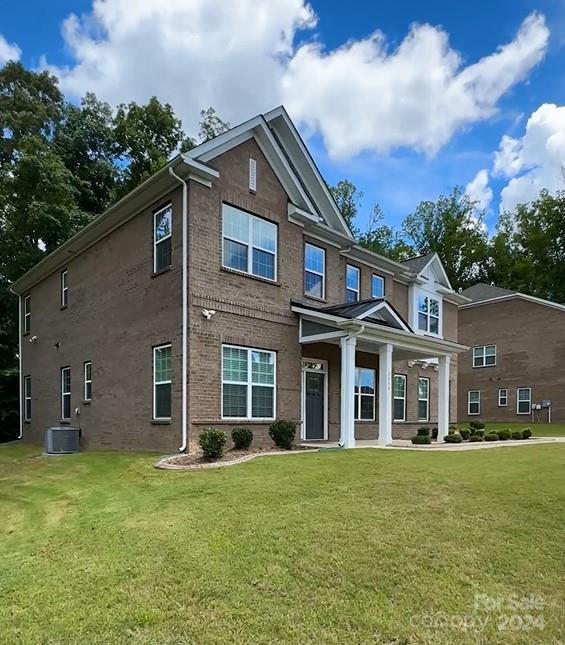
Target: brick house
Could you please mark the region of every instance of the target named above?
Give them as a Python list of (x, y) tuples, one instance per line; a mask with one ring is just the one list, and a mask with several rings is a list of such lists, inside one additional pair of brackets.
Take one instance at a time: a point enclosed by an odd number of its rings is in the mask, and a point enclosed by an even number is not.
[(440, 437), (447, 433), (449, 421), (457, 419), (457, 369), (450, 369), (450, 360), (466, 348), (457, 342), (458, 305), (467, 300), (452, 290), (439, 259), (434, 255), (398, 263), (358, 246), (294, 125), (282, 107), (252, 119), (174, 159), (14, 283), (13, 291), (20, 296), (22, 435), (38, 442), (47, 427), (66, 423), (81, 427), (83, 447), (163, 450), (192, 450), (202, 429), (212, 426), (229, 431), (236, 425), (250, 425), (259, 441), (265, 440), (272, 418), (287, 418), (296, 422), (301, 440), (338, 441), (352, 447), (356, 438), (373, 439), (385, 444), (394, 436), (410, 436), (419, 424), (438, 425)]
[(565, 305), (560, 304), (487, 284), (477, 284), (462, 292), (472, 301), (459, 307), (459, 340), (471, 348), (458, 358), (458, 408), (460, 420), (484, 419), (488, 421), (511, 422), (549, 421), (565, 423)]

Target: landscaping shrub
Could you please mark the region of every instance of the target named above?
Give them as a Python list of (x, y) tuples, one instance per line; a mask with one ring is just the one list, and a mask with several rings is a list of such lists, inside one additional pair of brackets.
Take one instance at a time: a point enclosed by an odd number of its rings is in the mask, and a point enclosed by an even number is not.
[(430, 436), (430, 429), (427, 427), (421, 427), (417, 429), (417, 435), (422, 436)]
[(250, 447), (253, 440), (253, 435), (252, 430), (246, 427), (235, 427), (232, 431), (232, 440), (234, 444), (235, 449), (242, 450), (246, 450)]
[(531, 435), (533, 434), (531, 429), (529, 428), (525, 428), (524, 430), (523, 428), (522, 435), (523, 439), (528, 439), (533, 436)]
[(289, 420), (277, 420), (270, 425), (269, 432), (270, 437), (272, 438), (277, 447), (287, 450), (291, 450), (294, 441), (296, 430), (295, 424)]
[(513, 430), (511, 436), (513, 440), (522, 440), (523, 438), (523, 431), (519, 430)]
[(448, 443), (461, 443), (463, 439), (461, 435), (460, 434), (452, 433), (453, 434), (449, 434), (444, 437), (444, 441)]
[(438, 428), (436, 427), (432, 429), (431, 435), (433, 440), (437, 440), (438, 436)]
[(471, 429), (469, 428), (463, 428), (459, 430), (459, 433), (463, 439), (464, 440), (468, 440), (471, 435)]
[(512, 431), (509, 429), (502, 429), (498, 431), (498, 434), (499, 440), (504, 440), (502, 441), (508, 440), (510, 439), (512, 435)]
[(469, 426), (473, 429), (480, 430), (484, 430), (486, 426), (484, 422), (480, 421), (470, 421)]
[(422, 434), (418, 434), (411, 438), (412, 445), (413, 444), (419, 445), (422, 444), (431, 444), (431, 436)]
[(493, 432), (489, 432), (484, 436), (484, 440), (487, 441), (496, 441), (499, 439), (499, 435), (497, 433)]
[(217, 459), (222, 456), (224, 447), (227, 440), (226, 433), (216, 428), (210, 428), (205, 430), (200, 434), (199, 443), (202, 449), (204, 457), (207, 459)]
[(469, 442), (483, 442), (484, 440), (482, 435), (481, 435), (474, 434), (469, 437)]
[(484, 429), (480, 429), (472, 428), (471, 431), (471, 435), (474, 436), (484, 437), (485, 433), (485, 431)]

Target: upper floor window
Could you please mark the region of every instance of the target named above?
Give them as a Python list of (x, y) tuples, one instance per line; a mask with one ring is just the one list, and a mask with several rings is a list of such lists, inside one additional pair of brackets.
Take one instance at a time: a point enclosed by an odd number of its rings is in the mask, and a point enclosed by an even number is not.
[(169, 420), (171, 417), (171, 396), (172, 368), (171, 345), (168, 344), (159, 346), (153, 348), (153, 420)]
[(488, 345), (486, 346), (478, 346), (473, 348), (473, 368), (479, 367), (496, 366), (496, 345)]
[(406, 375), (401, 375), (395, 374), (393, 378), (393, 420), (398, 421), (406, 421)]
[(84, 363), (84, 401), (92, 401), (92, 363), (89, 361)]
[(357, 302), (360, 298), (360, 268), (347, 264), (346, 267), (346, 302)]
[(499, 407), (503, 407), (507, 406), (508, 402), (508, 390), (506, 389), (499, 389), (498, 392), (498, 405)]
[(380, 298), (384, 296), (385, 289), (384, 288), (384, 278), (379, 275), (373, 274), (371, 284), (371, 294), (372, 298)]
[(480, 415), (480, 391), (468, 391), (468, 415)]
[(249, 161), (249, 188), (251, 192), (256, 192), (257, 182), (257, 171), (256, 160), (250, 156)]
[(31, 421), (32, 411), (32, 393), (31, 376), (25, 376), (24, 379), (24, 421)]
[(223, 266), (232, 269), (270, 280), (276, 280), (277, 249), (277, 228), (275, 224), (228, 205), (224, 203), (223, 208)]
[(325, 249), (305, 242), (304, 259), (304, 266), (305, 274), (304, 279), (305, 287), (305, 295), (322, 299), (325, 297)]
[(375, 418), (375, 370), (367, 368), (362, 368), (356, 367), (355, 372), (354, 404), (355, 420), (366, 420), (373, 421)]
[(429, 421), (429, 412), (430, 390), (430, 379), (426, 377), (418, 377), (418, 421)]
[(170, 204), (154, 213), (153, 228), (154, 258), (154, 272), (157, 273), (170, 267), (172, 262), (172, 208)]
[(517, 414), (531, 414), (531, 388), (517, 388)]
[(27, 295), (24, 299), (24, 334), (30, 333), (31, 325), (31, 296)]
[(66, 307), (68, 304), (68, 270), (61, 271), (61, 290), (60, 297), (61, 307)]
[(418, 299), (418, 329), (433, 334), (439, 334), (440, 324), (440, 305), (438, 299), (423, 294), (419, 294)]
[(71, 367), (65, 367), (61, 369), (61, 420), (69, 420), (71, 417)]

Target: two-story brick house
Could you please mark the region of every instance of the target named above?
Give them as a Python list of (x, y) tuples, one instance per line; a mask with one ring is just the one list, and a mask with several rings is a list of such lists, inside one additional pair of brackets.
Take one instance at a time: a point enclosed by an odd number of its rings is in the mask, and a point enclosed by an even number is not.
[(459, 339), (471, 348), (458, 358), (459, 415), (461, 420), (483, 419), (487, 421), (510, 422), (565, 422), (565, 305), (541, 299), (525, 294), (487, 284), (476, 284), (462, 292), (471, 301), (459, 307)]
[(38, 441), (47, 427), (67, 423), (81, 426), (84, 447), (168, 450), (192, 450), (202, 429), (213, 426), (228, 430), (237, 425), (251, 426), (260, 441), (274, 418), (289, 418), (297, 423), (301, 440), (339, 440), (347, 447), (357, 438), (374, 438), (385, 444), (394, 436), (408, 436), (421, 424), (438, 425), (440, 438), (446, 434), (450, 418), (456, 420), (456, 369), (450, 369), (450, 359), (466, 348), (457, 342), (457, 306), (467, 300), (452, 290), (437, 255), (398, 263), (366, 250), (355, 242), (314, 162), (283, 107), (250, 120), (174, 159), (17, 281), (12, 290), (20, 296), (22, 437)]

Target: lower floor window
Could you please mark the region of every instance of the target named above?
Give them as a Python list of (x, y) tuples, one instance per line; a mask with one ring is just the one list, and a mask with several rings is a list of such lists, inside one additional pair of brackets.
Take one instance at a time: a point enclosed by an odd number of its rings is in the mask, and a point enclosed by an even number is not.
[(375, 370), (367, 368), (361, 368), (357, 367), (355, 370), (355, 383), (354, 398), (355, 420), (369, 420), (371, 421), (375, 419)]
[(32, 412), (32, 402), (31, 395), (32, 397), (31, 388), (31, 377), (27, 375), (24, 379), (24, 400), (25, 398), (24, 407), (24, 420), (28, 421), (31, 420)]
[(276, 352), (228, 345), (222, 345), (222, 417), (227, 418), (258, 419), (275, 419), (275, 390)]
[(517, 414), (530, 414), (531, 410), (531, 388), (517, 388)]
[(66, 420), (71, 418), (71, 367), (65, 367), (61, 369), (61, 419)]
[(468, 415), (480, 415), (480, 391), (468, 391)]
[(399, 375), (395, 374), (393, 378), (393, 420), (398, 421), (406, 421), (406, 375)]
[(508, 400), (508, 393), (507, 389), (499, 389), (498, 392), (498, 405), (499, 407), (503, 407), (507, 406)]
[(418, 377), (418, 421), (429, 421), (429, 405), (430, 383), (430, 379), (425, 377)]
[(171, 418), (171, 384), (172, 380), (171, 351), (171, 344), (158, 346), (153, 348), (153, 370), (154, 380), (153, 411), (153, 418), (156, 420), (167, 420)]

